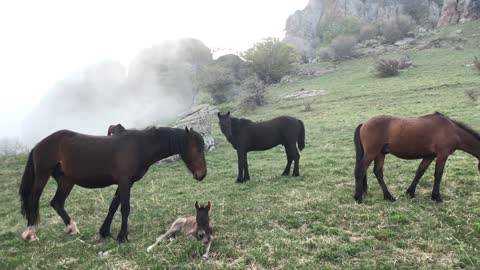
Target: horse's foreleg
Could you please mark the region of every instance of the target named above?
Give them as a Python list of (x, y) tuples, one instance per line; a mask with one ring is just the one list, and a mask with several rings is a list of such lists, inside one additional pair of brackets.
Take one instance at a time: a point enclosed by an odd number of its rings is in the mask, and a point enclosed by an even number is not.
[(130, 211), (130, 193), (131, 187), (130, 183), (121, 183), (123, 182), (119, 183), (119, 191), (121, 207), (122, 220), (121, 227), (120, 231), (117, 237), (118, 241), (121, 243), (128, 241), (128, 218)]
[(236, 182), (239, 183), (240, 183), (244, 182), (244, 178), (243, 176), (244, 168), (243, 170), (244, 165), (243, 158), (243, 151), (237, 150), (238, 168), (238, 174)]
[(115, 193), (111, 203), (109, 209), (107, 216), (104, 221), (101, 227), (99, 232), (101, 237), (104, 238), (108, 237), (110, 234), (110, 228), (113, 217), (118, 208), (120, 204), (119, 188), (117, 186), (117, 189)]
[(147, 252), (149, 252), (162, 241), (165, 239), (169, 239), (176, 236), (174, 235), (182, 229), (181, 225), (174, 223), (168, 231), (162, 235), (157, 238), (155, 243), (151, 245), (147, 248)]
[(438, 157), (437, 155), (434, 180), (434, 184), (432, 194), (432, 200), (434, 200), (438, 203), (443, 202), (440, 195), (440, 184), (444, 169), (448, 156), (444, 157)]
[(204, 259), (208, 259), (209, 255), (209, 253), (210, 247), (212, 243), (214, 238), (211, 236), (210, 235), (210, 240), (207, 245), (205, 251), (204, 255), (201, 257)]
[(396, 200), (395, 199), (391, 194), (388, 189), (384, 181), (383, 169), (384, 165), (385, 156), (384, 154), (380, 154), (375, 158), (374, 167), (374, 173), (382, 189), (384, 195), (384, 199), (394, 202)]
[(22, 237), (26, 240), (33, 241), (39, 239), (36, 235), (37, 228), (37, 224), (39, 219), (39, 203), (40, 197), (46, 184), (49, 177), (48, 173), (43, 175), (39, 175), (35, 177), (35, 180), (32, 193), (32, 199), (30, 207), (30, 211), (27, 217), (27, 227), (23, 233), (22, 232)]
[(74, 185), (70, 183), (63, 177), (56, 177), (55, 179), (57, 182), (57, 190), (54, 197), (51, 201), (50, 204), (56, 211), (60, 216), (64, 222), (66, 226), (64, 230), (69, 234), (73, 234), (80, 233), (75, 223), (66, 212), (64, 208), (65, 200), (69, 195)]
[(432, 162), (434, 158), (426, 158), (422, 160), (416, 172), (416, 174), (411, 184), (407, 190), (406, 193), (412, 198), (414, 198), (417, 185), (419, 181), (422, 177)]

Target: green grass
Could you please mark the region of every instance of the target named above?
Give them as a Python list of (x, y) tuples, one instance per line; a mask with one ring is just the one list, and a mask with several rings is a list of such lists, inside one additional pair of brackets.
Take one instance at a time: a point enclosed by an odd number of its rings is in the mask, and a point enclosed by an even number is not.
[[(248, 154), (252, 181), (241, 185), (234, 183), (236, 176), (236, 154), (220, 133), (218, 125), (213, 126), (218, 148), (207, 155), (208, 177), (202, 182), (194, 181), (181, 162), (154, 166), (132, 189), (129, 243), (118, 246), (114, 238), (100, 241), (97, 232), (107, 212), (115, 187), (93, 190), (76, 187), (67, 201), (66, 209), (79, 226), (81, 235), (71, 236), (64, 233), (61, 219), (48, 204), (57, 188), (54, 181), (49, 182), (41, 199), (40, 242), (25, 243), (20, 235), (26, 225), (20, 214), (17, 190), (27, 156), (0, 159), (0, 269), (64, 269), (68, 268), (95, 269), (231, 268), (272, 269), (286, 268), (319, 269), (423, 269), (480, 268), (480, 179), (475, 158), (459, 152), (451, 156), (447, 164), (441, 188), (444, 203), (438, 204), (430, 200), (433, 178), (433, 166), (426, 173), (417, 190), (417, 199), (408, 199), (404, 192), (412, 180), (419, 161), (404, 161), (388, 155), (385, 165), (385, 179), (390, 190), (397, 199), (395, 203), (385, 201), (373, 173), (369, 172), (370, 189), (364, 204), (358, 206), (353, 199), (354, 180), (353, 175), (354, 160), (353, 131), (356, 126), (370, 117), (381, 114), (416, 116), (441, 111), (478, 129), (480, 125), (479, 105), (466, 101), (463, 90), (480, 86), (480, 77), (473, 69), (463, 66), (472, 62), (473, 56), (480, 55), (478, 30), (479, 22), (462, 25), (469, 41), (463, 50), (441, 48), (410, 52), (417, 67), (402, 71), (398, 77), (381, 79), (373, 75), (373, 59), (367, 58), (348, 61), (336, 65), (335, 71), (319, 77), (305, 79), (294, 83), (274, 86), (268, 90), (269, 104), (250, 114), (233, 114), (258, 120), (286, 114), (303, 119), (306, 127), (306, 147), (301, 156), (301, 178), (280, 177), (286, 162), (283, 147)], [(183, 237), (159, 246), (147, 255), (146, 248), (177, 216), (194, 213), (193, 204), (195, 200), (212, 202), (211, 221), (217, 228), (216, 239), (212, 246), (210, 260), (201, 260), (202, 245)], [(304, 100), (286, 100), (281, 97), (302, 88), (327, 90), (326, 94), (312, 99), (312, 111), (304, 112)], [(121, 216), (118, 212), (112, 225), (112, 235), (117, 236)], [(235, 109), (235, 103), (223, 105), (222, 110)], [(101, 257), (97, 253), (110, 251), (109, 257)], [(310, 68), (330, 66), (324, 63)]]

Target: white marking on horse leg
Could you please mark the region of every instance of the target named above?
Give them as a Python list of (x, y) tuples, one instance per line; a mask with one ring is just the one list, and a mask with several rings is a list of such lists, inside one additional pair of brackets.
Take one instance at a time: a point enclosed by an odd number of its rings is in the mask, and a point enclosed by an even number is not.
[(69, 234), (76, 234), (80, 233), (77, 226), (75, 222), (71, 219), (69, 224), (65, 226), (64, 231)]
[(201, 257), (204, 259), (208, 259), (209, 255), (209, 253), (210, 247), (213, 241), (213, 236), (208, 243), (207, 245), (205, 254)]
[(22, 234), (22, 238), (28, 241), (35, 241), (40, 239), (36, 236), (36, 227), (34, 226), (28, 226)]

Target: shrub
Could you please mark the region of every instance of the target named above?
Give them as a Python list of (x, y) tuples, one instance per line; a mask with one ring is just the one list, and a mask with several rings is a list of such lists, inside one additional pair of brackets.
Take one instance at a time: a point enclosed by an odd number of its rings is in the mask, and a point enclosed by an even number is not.
[(321, 60), (331, 60), (333, 57), (333, 53), (331, 48), (321, 47), (323, 48), (319, 48), (317, 52), (318, 58)]
[(375, 65), (376, 73), (377, 71), (377, 76), (382, 78), (395, 76), (399, 74), (398, 69), (399, 63), (397, 60), (391, 59), (381, 59), (376, 61)]
[(372, 24), (369, 24), (362, 26), (358, 34), (358, 38), (360, 42), (361, 41), (372, 39), (376, 37), (379, 33), (379, 30), (377, 26)]
[(257, 74), (258, 78), (267, 84), (279, 82), (281, 78), (291, 72), (293, 65), (297, 60), (297, 56), (293, 48), (282, 42), (280, 42), (278, 38), (268, 38), (261, 42), (256, 44), (241, 55), (246, 59), (250, 66), (251, 70)]
[(229, 70), (223, 67), (216, 65), (212, 65), (204, 68), (201, 73), (200, 79), (202, 88), (206, 89), (206, 90), (210, 95), (215, 103), (218, 104), (223, 103), (229, 100), (232, 95), (232, 88), (235, 83), (234, 77)]
[(28, 153), (29, 149), (28, 148), (25, 144), (21, 143), (19, 139), (17, 138), (1, 138), (0, 141), (0, 157), (10, 157), (15, 156), (22, 153)]
[(335, 58), (340, 59), (348, 58), (352, 56), (353, 54), (353, 48), (357, 42), (357, 41), (354, 37), (350, 36), (341, 36), (334, 39), (331, 44), (331, 47), (335, 56)]
[(403, 12), (409, 16), (418, 23), (423, 22), (421, 21), (425, 19), (425, 14), (428, 14), (429, 10), (428, 11), (429, 7), (425, 4), (420, 1), (416, 0), (402, 0), (402, 2)]
[(413, 29), (414, 24), (412, 20), (409, 16), (401, 15), (395, 18), (385, 22), (381, 32), (385, 39), (386, 43), (392, 44), (399, 40), (403, 39), (407, 33)]
[(356, 35), (360, 30), (362, 24), (359, 18), (355, 16), (349, 16), (351, 17), (335, 18), (327, 18), (320, 20), (317, 26), (317, 35), (324, 44), (330, 44), (335, 38), (339, 36), (343, 36)]
[(257, 107), (266, 104), (265, 91), (265, 86), (263, 82), (256, 77), (254, 75), (243, 82), (242, 87), (244, 90), (244, 95), (239, 104), (240, 109), (245, 112), (250, 112), (256, 110)]
[(413, 61), (412, 61), (410, 56), (406, 55), (405, 55), (401, 57), (400, 58), (398, 61), (398, 69), (406, 69), (412, 66), (413, 65)]
[(473, 63), (475, 68), (480, 72), (480, 59), (479, 61), (477, 57), (474, 57), (474, 59)]

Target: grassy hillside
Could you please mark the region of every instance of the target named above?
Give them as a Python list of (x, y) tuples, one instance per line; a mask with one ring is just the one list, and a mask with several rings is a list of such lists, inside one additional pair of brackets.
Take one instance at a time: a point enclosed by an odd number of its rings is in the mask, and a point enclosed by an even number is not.
[[(420, 161), (404, 161), (388, 155), (385, 165), (385, 181), (397, 201), (393, 203), (384, 200), (380, 188), (370, 170), (369, 175), (370, 190), (364, 204), (358, 205), (353, 199), (354, 180), (353, 175), (354, 157), (353, 132), (356, 125), (373, 116), (381, 114), (420, 116), (438, 110), (475, 128), (480, 129), (480, 105), (466, 101), (463, 90), (480, 87), (480, 74), (463, 65), (471, 63), (474, 55), (480, 56), (480, 23), (461, 25), (466, 42), (463, 51), (445, 47), (411, 51), (416, 67), (403, 71), (398, 77), (383, 79), (373, 77), (372, 58), (357, 59), (335, 64), (323, 63), (308, 68), (334, 68), (332, 72), (319, 77), (312, 77), (268, 89), (269, 104), (250, 114), (235, 113), (235, 104), (226, 104), (220, 109), (233, 111), (234, 115), (259, 120), (285, 114), (303, 119), (306, 127), (306, 147), (301, 156), (301, 178), (279, 177), (287, 161), (282, 147), (249, 154), (251, 181), (241, 185), (234, 183), (236, 176), (236, 154), (220, 133), (216, 123), (213, 130), (219, 147), (207, 156), (208, 176), (203, 182), (194, 181), (181, 162), (152, 167), (147, 175), (132, 190), (129, 243), (119, 246), (114, 238), (100, 241), (97, 232), (107, 212), (115, 187), (93, 190), (76, 187), (66, 202), (66, 210), (78, 224), (81, 234), (72, 237), (63, 233), (63, 222), (48, 204), (55, 192), (55, 180), (49, 182), (41, 199), (40, 241), (28, 243), (19, 236), (26, 225), (20, 214), (17, 192), (26, 157), (0, 159), (0, 269), (76, 268), (88, 269), (243, 268), (362, 269), (417, 269), (480, 268), (480, 179), (475, 158), (459, 152), (451, 156), (447, 164), (441, 188), (444, 203), (438, 204), (430, 200), (433, 181), (433, 165), (426, 173), (417, 190), (417, 199), (407, 199), (405, 192)], [(203, 250), (200, 244), (183, 237), (158, 247), (148, 255), (146, 249), (178, 215), (194, 213), (193, 202), (212, 200), (211, 221), (217, 228), (216, 239), (212, 246), (210, 259), (205, 261), (199, 255)], [(282, 97), (303, 88), (309, 90), (326, 90), (326, 94), (310, 99), (287, 100)], [(121, 216), (118, 212), (112, 225), (112, 235), (117, 236)], [(310, 111), (304, 111), (306, 102), (312, 102)], [(111, 251), (107, 257), (101, 257), (97, 253)], [(392, 52), (393, 57), (401, 52)]]

